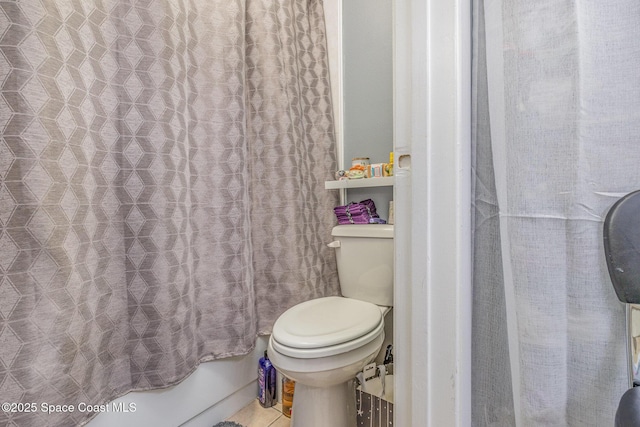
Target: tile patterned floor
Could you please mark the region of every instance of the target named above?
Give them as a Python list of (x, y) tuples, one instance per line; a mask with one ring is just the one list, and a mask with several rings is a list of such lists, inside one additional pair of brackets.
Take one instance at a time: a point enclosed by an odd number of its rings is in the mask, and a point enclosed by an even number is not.
[(227, 419), (227, 421), (233, 421), (245, 427), (290, 427), (290, 419), (282, 415), (281, 403), (271, 408), (265, 408), (261, 407), (256, 398), (248, 405), (232, 416)]

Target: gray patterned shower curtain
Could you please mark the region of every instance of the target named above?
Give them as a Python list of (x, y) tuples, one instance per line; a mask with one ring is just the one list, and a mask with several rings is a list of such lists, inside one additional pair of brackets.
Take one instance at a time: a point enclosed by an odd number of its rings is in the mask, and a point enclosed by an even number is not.
[[(268, 333), (276, 316), (296, 302), (339, 292), (332, 253), (326, 248), (337, 196), (322, 189), (336, 167), (322, 0), (47, 0), (0, 1), (0, 397), (3, 402), (103, 403), (129, 391), (161, 387), (179, 382), (202, 361), (246, 353), (253, 347), (257, 333)], [(77, 412), (52, 415), (0, 412), (0, 425), (81, 425), (92, 415)]]

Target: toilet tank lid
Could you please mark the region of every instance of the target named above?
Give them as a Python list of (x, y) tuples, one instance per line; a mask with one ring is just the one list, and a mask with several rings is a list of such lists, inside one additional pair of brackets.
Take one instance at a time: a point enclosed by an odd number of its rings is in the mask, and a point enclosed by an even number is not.
[(394, 232), (394, 226), (387, 224), (353, 224), (349, 225), (339, 225), (334, 227), (332, 231), (332, 236), (337, 237), (348, 237), (383, 238), (393, 238)]

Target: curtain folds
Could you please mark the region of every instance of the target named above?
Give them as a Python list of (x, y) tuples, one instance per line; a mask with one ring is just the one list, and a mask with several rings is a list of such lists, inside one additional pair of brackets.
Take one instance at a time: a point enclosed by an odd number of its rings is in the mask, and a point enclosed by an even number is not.
[(324, 190), (324, 181), (333, 179), (332, 174), (336, 167), (333, 121), (323, 8), (321, 1), (279, 1), (247, 0), (247, 108), (248, 112), (247, 133), (252, 143), (249, 148), (251, 183), (251, 239), (254, 250), (254, 266), (259, 326), (260, 333), (268, 333), (278, 315), (296, 303), (330, 294), (339, 294), (335, 256), (327, 241), (331, 227), (336, 223), (332, 208), (339, 203), (338, 194)]
[(474, 242), (473, 421), (478, 426), (583, 426), (612, 425), (617, 402), (626, 388), (626, 373), (623, 306), (617, 301), (609, 280), (602, 248), (602, 224), (608, 208), (620, 197), (640, 187), (640, 78), (639, 5), (635, 2), (529, 2), (476, 0), (474, 18), (474, 170)]
[[(336, 167), (322, 0), (144, 1), (97, 0), (84, 2), (27, 0), (18, 2), (0, 2), (0, 130), (0, 396), (8, 402), (103, 403), (130, 390), (163, 387), (180, 381), (202, 361), (250, 352), (258, 333), (268, 333), (274, 320), (285, 309), (302, 300), (339, 293), (333, 254), (327, 249), (337, 196), (322, 188)], [(78, 425), (93, 414), (73, 413), (46, 415), (39, 413), (0, 413), (0, 423), (20, 425)]]

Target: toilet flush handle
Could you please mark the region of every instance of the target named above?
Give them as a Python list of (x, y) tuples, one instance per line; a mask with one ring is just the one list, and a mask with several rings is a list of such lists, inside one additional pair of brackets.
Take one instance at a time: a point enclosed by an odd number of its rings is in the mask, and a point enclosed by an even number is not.
[(342, 245), (341, 244), (339, 240), (335, 240), (331, 242), (327, 245), (327, 246), (331, 248), (338, 248)]

